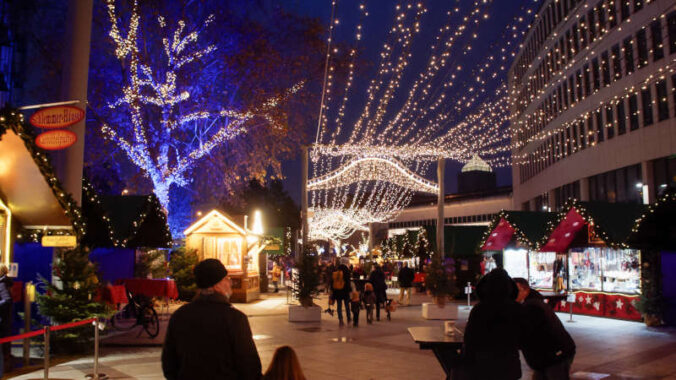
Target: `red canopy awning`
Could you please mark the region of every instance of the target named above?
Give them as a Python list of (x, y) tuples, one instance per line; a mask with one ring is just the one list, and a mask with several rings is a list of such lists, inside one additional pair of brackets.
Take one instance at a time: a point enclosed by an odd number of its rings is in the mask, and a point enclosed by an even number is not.
[(583, 217), (582, 217), (573, 206), (568, 212), (565, 217), (555, 228), (550, 235), (546, 244), (540, 248), (540, 251), (545, 252), (565, 252), (571, 244), (577, 233), (581, 228), (587, 224)]
[(503, 218), (501, 218), (497, 225), (490, 233), (490, 234), (482, 248), (483, 251), (492, 250), (500, 250), (504, 249), (507, 244), (511, 241), (515, 231), (511, 224)]

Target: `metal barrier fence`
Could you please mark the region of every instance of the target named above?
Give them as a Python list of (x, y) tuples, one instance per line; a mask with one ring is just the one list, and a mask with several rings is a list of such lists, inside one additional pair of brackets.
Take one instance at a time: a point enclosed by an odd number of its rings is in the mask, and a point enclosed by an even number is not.
[(44, 337), (44, 380), (49, 380), (50, 355), (50, 333), (52, 332), (90, 324), (94, 325), (94, 353), (93, 374), (91, 374), (86, 376), (94, 380), (102, 380), (108, 377), (98, 373), (99, 345), (99, 332), (105, 324), (101, 323), (98, 318), (91, 318), (85, 320), (47, 327), (21, 334), (4, 338), (0, 338), (0, 344), (23, 339), (25, 344), (29, 339), (36, 336), (43, 335)]

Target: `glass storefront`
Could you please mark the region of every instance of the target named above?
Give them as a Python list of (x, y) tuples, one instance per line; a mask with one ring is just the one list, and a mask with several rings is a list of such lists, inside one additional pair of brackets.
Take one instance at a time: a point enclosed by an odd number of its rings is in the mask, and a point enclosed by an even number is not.
[(504, 251), (503, 262), (503, 266), (511, 278), (516, 278), (518, 277), (528, 279), (528, 251), (524, 249), (507, 249)]
[(529, 274), (530, 272), (529, 281), (531, 287), (539, 289), (553, 289), (554, 279), (554, 264), (556, 260), (556, 252), (537, 252), (531, 251), (529, 254)]
[(572, 290), (586, 290), (619, 293), (640, 294), (640, 278), (639, 251), (630, 249), (620, 249), (588, 247), (583, 249), (573, 249), (569, 256), (570, 278)]

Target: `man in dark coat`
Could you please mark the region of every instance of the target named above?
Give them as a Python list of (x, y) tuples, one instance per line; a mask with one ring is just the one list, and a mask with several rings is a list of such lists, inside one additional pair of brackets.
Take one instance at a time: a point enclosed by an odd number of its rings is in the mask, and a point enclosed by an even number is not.
[(516, 302), (522, 302), (524, 328), (520, 346), (527, 363), (534, 370), (533, 379), (542, 380), (550, 380), (569, 379), (570, 368), (574, 358), (576, 347), (573, 340), (549, 305), (545, 304), (543, 296), (535, 290), (530, 288), (527, 280), (522, 278), (515, 278), (514, 280), (519, 290)]
[(376, 297), (376, 320), (379, 321), (380, 319), (380, 309), (381, 305), (385, 305), (387, 297), (386, 296), (386, 292), (387, 286), (385, 282), (385, 275), (381, 267), (376, 264), (373, 270), (369, 276), (369, 282), (371, 282), (373, 286)]
[(170, 318), (162, 354), (162, 367), (164, 375), (168, 380), (210, 379), (257, 380), (261, 378), (261, 363), (246, 315), (234, 308), (229, 302), (229, 298), (232, 293), (231, 281), (223, 264), (217, 259), (206, 259), (195, 266), (194, 273), (199, 293), (193, 301), (180, 307)]
[[(400, 289), (399, 303), (406, 306), (410, 305), (411, 298), (412, 284), (415, 275), (413, 270), (408, 267), (408, 263), (404, 261), (401, 270), (399, 271), (398, 278)], [(406, 303), (404, 305), (404, 297), (407, 293)]]
[(471, 310), (466, 327), (464, 338), (465, 371), (469, 372), (469, 376), (465, 373), (458, 377), (482, 380), (506, 380), (519, 379), (521, 375), (521, 367), (518, 348), (520, 330), (521, 307), (515, 300), (517, 291), (516, 286), (504, 269), (495, 269), (482, 278), (477, 285), (477, 294), (479, 301)]

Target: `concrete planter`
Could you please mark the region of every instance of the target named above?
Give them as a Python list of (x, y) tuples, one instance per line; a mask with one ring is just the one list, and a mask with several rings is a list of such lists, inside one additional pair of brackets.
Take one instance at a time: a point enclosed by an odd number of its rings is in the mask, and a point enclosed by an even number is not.
[(462, 306), (458, 306), (457, 309), (457, 319), (467, 320), (469, 317), (470, 311), (471, 313), (472, 306), (469, 306), (466, 305)]
[(455, 319), (456, 315), (456, 306), (452, 304), (447, 304), (442, 307), (434, 303), (422, 303), (422, 316), (424, 319), (441, 320)]
[(293, 305), (288, 307), (288, 316), (290, 322), (317, 322), (321, 321), (321, 307), (316, 305), (309, 307), (305, 307), (298, 305)]

